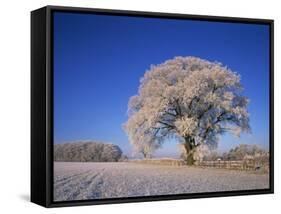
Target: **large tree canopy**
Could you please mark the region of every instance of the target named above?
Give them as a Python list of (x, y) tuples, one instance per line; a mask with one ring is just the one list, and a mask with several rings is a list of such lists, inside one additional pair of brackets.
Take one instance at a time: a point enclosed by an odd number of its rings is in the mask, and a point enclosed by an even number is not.
[(138, 94), (130, 98), (128, 109), (129, 118), (124, 127), (128, 135), (130, 142), (136, 150), (143, 153), (150, 154), (161, 145), (166, 138), (174, 137), (182, 141), (187, 155), (192, 163), (194, 149), (200, 145), (204, 145), (215, 146), (218, 141), (218, 136), (226, 132), (231, 132), (239, 137), (240, 131), (249, 131), (249, 116), (247, 109), (248, 99), (241, 95), (242, 89), (240, 82), (240, 76), (221, 64), (216, 62), (211, 62), (195, 57), (176, 57), (156, 66), (152, 65), (150, 69), (146, 71), (140, 83)]

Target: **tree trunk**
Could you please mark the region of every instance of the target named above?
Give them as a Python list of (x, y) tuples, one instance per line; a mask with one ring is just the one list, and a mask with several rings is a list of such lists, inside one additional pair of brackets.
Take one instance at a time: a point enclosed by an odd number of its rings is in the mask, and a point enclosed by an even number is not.
[(143, 151), (141, 151), (142, 155), (143, 155), (144, 159), (150, 159), (151, 157), (150, 153)]
[(145, 160), (147, 157), (147, 152), (146, 154), (143, 150), (141, 153), (143, 154)]
[(195, 161), (193, 156), (194, 154), (194, 152), (192, 142), (193, 139), (189, 137), (185, 137), (185, 139), (184, 137), (185, 141), (183, 145), (184, 145), (185, 153), (185, 160), (188, 166), (189, 165), (193, 165)]

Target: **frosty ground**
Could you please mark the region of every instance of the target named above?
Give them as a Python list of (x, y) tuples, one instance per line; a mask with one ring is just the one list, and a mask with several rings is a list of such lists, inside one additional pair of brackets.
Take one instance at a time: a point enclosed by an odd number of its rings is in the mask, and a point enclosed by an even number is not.
[(106, 163), (54, 162), (54, 201), (76, 200), (127, 197), (155, 195), (162, 195), (188, 193), (223, 191), (258, 189), (262, 189), (269, 188), (269, 178), (268, 174), (259, 174), (242, 171), (238, 171), (222, 169), (207, 169), (183, 166), (174, 167), (176, 166), (157, 165), (133, 163), (128, 162)]

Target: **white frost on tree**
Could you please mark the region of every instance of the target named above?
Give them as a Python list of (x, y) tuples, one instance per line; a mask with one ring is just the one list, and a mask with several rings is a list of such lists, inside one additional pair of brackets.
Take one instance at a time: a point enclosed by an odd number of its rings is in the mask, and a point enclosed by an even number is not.
[(194, 159), (193, 155), (196, 148), (201, 145), (216, 146), (218, 140), (218, 136), (226, 132), (230, 132), (238, 136), (241, 131), (250, 131), (249, 122), (249, 115), (247, 111), (248, 99), (241, 95), (242, 89), (240, 82), (240, 76), (226, 67), (219, 63), (209, 61), (194, 57), (176, 57), (156, 66), (152, 66), (144, 75), (140, 82), (138, 94), (130, 98), (128, 109), (129, 118), (124, 127), (128, 135), (130, 142), (137, 151), (142, 151), (145, 147), (150, 155), (155, 150), (160, 147), (164, 140), (168, 138), (176, 138), (183, 142), (184, 149), (186, 154), (186, 160), (189, 164), (193, 163)]

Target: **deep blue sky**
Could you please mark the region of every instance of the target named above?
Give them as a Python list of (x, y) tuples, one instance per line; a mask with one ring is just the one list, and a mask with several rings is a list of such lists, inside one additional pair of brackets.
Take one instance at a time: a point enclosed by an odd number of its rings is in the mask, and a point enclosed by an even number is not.
[[(240, 143), (256, 143), (268, 148), (269, 123), (269, 26), (263, 25), (179, 20), (151, 18), (108, 16), (99, 15), (54, 12), (54, 143), (60, 143), (69, 141), (93, 139), (118, 144), (126, 154), (131, 154), (131, 147), (121, 125), (127, 121), (127, 106), (129, 98), (137, 93), (140, 79), (151, 64), (158, 64), (177, 56), (194, 56), (213, 61), (219, 61), (241, 75), (244, 88), (244, 94), (249, 97), (251, 101), (249, 106), (252, 134), (242, 135), (241, 139), (226, 135), (222, 138), (218, 150), (224, 151)], [(175, 155), (177, 151), (176, 142), (167, 142), (156, 155)]]

